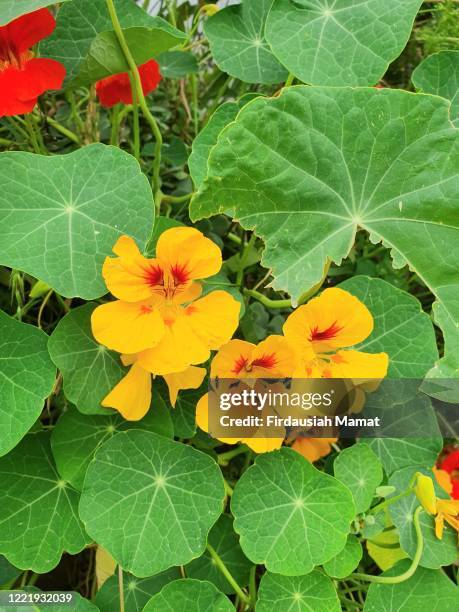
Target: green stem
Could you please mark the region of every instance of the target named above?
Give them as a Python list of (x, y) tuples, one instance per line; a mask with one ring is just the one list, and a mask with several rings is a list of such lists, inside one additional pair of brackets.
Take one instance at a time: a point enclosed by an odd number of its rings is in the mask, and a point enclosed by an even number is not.
[(257, 597), (256, 573), (257, 567), (257, 566), (255, 565), (251, 567), (249, 577), (249, 590), (250, 598), (253, 606), (255, 604)]
[(288, 87), (292, 85), (295, 78), (295, 75), (291, 73), (290, 73), (287, 78), (285, 82), (284, 87)]
[(110, 144), (114, 146), (119, 146), (119, 138), (120, 116), (120, 104), (116, 104), (113, 108), (111, 114), (111, 127)]
[(226, 494), (228, 497), (232, 497), (233, 493), (234, 492), (232, 487), (229, 484), (225, 478), (224, 480), (224, 486)]
[(207, 545), (207, 549), (210, 555), (218, 568), (232, 587), (241, 600), (248, 605), (251, 605), (251, 600), (241, 588), (235, 580), (222, 560), (213, 547), (208, 543)]
[(390, 505), (396, 502), (412, 493), (413, 493), (413, 488), (410, 487), (405, 491), (397, 496), (391, 497), (371, 508), (369, 512), (370, 515), (376, 514), (383, 510)]
[(27, 130), (29, 139), (33, 149), (36, 154), (43, 154), (41, 149), (36, 135), (35, 128), (33, 122), (29, 113), (25, 115), (25, 123)]
[(248, 452), (250, 450), (246, 445), (242, 444), (229, 451), (225, 452), (219, 454), (217, 460), (219, 465), (225, 466), (233, 458), (241, 454)]
[(57, 121), (47, 115), (46, 119), (47, 123), (63, 135), (76, 144), (78, 145), (82, 144), (79, 138), (75, 133), (68, 129)]
[(243, 291), (244, 294), (257, 300), (261, 303), (268, 308), (273, 309), (278, 309), (291, 308), (292, 304), (290, 299), (278, 300), (274, 300), (267, 297), (263, 294), (255, 290), (247, 289), (244, 288)]
[(133, 150), (134, 156), (140, 163), (140, 135), (139, 114), (139, 110), (137, 96), (135, 90), (134, 84), (134, 80), (132, 75), (130, 75), (133, 103), (132, 107), (133, 113)]
[(247, 262), (251, 252), (252, 248), (256, 240), (256, 236), (253, 232), (247, 244), (244, 246), (243, 251), (240, 257), (236, 281), (237, 286), (242, 286), (243, 281), (244, 277), (244, 271), (247, 266)]
[(192, 92), (193, 119), (195, 136), (199, 133), (199, 118), (198, 109), (199, 105), (198, 100), (198, 89), (197, 85), (198, 83), (196, 75), (192, 74), (190, 77)]
[(121, 612), (125, 612), (124, 591), (124, 580), (122, 567), (118, 564), (118, 578), (119, 600), (119, 611)]
[(160, 177), (161, 155), (163, 141), (160, 129), (156, 120), (149, 109), (143, 92), (141, 80), (138, 68), (128, 46), (116, 12), (113, 0), (106, 0), (108, 10), (112, 23), (114, 31), (133, 77), (135, 93), (141, 110), (151, 128), (155, 138), (155, 155), (153, 163), (153, 175), (152, 179), (155, 207), (159, 213), (162, 198)]
[(146, 11), (148, 11), (150, 3), (150, 0), (144, 0), (143, 5), (143, 9)]
[(418, 506), (413, 516), (413, 521), (417, 539), (417, 545), (415, 553), (410, 566), (405, 572), (397, 576), (379, 576), (357, 573), (351, 574), (351, 578), (354, 578), (370, 582), (382, 584), (397, 584), (407, 580), (413, 576), (419, 565), (423, 550), (424, 542), (420, 524), (420, 514), (422, 510), (422, 506)]
[(183, 203), (187, 201), (193, 197), (194, 193), (193, 191), (192, 193), (186, 194), (182, 196), (174, 196), (165, 194), (164, 193), (162, 197), (163, 201), (170, 203)]

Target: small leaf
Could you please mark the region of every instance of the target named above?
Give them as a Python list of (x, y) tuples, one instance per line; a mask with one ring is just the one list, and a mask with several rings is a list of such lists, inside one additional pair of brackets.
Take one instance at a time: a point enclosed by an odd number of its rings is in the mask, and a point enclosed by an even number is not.
[(361, 543), (355, 535), (349, 535), (345, 547), (333, 558), (323, 565), (324, 569), (328, 575), (334, 578), (341, 579), (345, 578), (351, 574), (358, 566), (362, 558), (363, 554)]
[(87, 471), (80, 506), (80, 515), (90, 535), (111, 554), (123, 568), (139, 577), (149, 576), (176, 565), (184, 565), (204, 552), (207, 534), (223, 510), (224, 489), (221, 472), (215, 462), (208, 456), (187, 445), (171, 441), (154, 433), (137, 430), (131, 430), (118, 434), (103, 444), (97, 452)]
[(0, 428), (1, 432), (0, 441), (0, 456), (7, 453), (18, 444), (39, 417), (44, 406), (44, 400), (51, 393), (55, 380), (56, 370), (48, 356), (46, 334), (33, 326), (17, 321), (0, 310)]
[(144, 429), (168, 437), (173, 438), (173, 426), (170, 413), (159, 394), (155, 394), (151, 409), (141, 421), (125, 421), (119, 414), (112, 414), (108, 416), (94, 416), (84, 415), (73, 408), (62, 414), (52, 432), (51, 445), (58, 470), (62, 478), (71, 483), (75, 489), (81, 490), (87, 468), (95, 453), (100, 446), (118, 432), (133, 429)]
[(341, 451), (336, 458), (333, 465), (335, 477), (349, 488), (353, 496), (357, 514), (367, 511), (375, 494), (376, 487), (381, 483), (383, 477), (383, 472), (381, 463), (369, 447), (361, 444), (356, 444)]
[(189, 612), (235, 612), (235, 609), (229, 599), (222, 593), (210, 582), (188, 579), (181, 579), (168, 584), (162, 589), (160, 593), (152, 597), (143, 609), (143, 612), (165, 612), (166, 610), (175, 611), (183, 610)]
[[(227, 514), (223, 514), (210, 531), (208, 541), (217, 553), (239, 586), (244, 587), (249, 583), (249, 571), (251, 564), (244, 555), (239, 544), (239, 539), (233, 529), (233, 519)], [(222, 592), (228, 594), (234, 593), (234, 590), (216, 566), (207, 550), (203, 555), (186, 566), (185, 570), (186, 574), (189, 578), (207, 580), (211, 582)]]
[[(0, 263), (24, 271), (45, 282), (64, 297), (80, 297), (88, 300), (100, 297), (107, 292), (101, 273), (103, 261), (120, 235), (127, 234), (135, 238), (141, 247), (146, 242), (153, 220), (153, 208), (151, 188), (135, 159), (117, 148), (95, 143), (66, 155), (45, 156), (19, 152), (6, 152), (0, 156), (0, 179), (2, 186), (0, 197)], [(67, 6), (80, 5), (77, 1)]]
[(261, 612), (287, 611), (292, 612), (340, 612), (341, 608), (335, 588), (331, 580), (321, 572), (315, 570), (304, 576), (291, 577), (266, 572), (263, 576), (260, 583), (256, 611)]
[[(79, 0), (63, 6), (58, 13), (56, 30), (40, 44), (41, 55), (52, 58), (64, 64), (67, 71), (66, 82), (73, 86), (92, 83), (109, 75), (128, 71), (128, 66), (119, 46), (107, 8), (105, 0)], [(159, 17), (153, 17), (130, 0), (115, 0), (115, 8), (127, 42), (136, 64), (140, 65), (186, 39), (184, 34)], [(85, 28), (80, 26), (85, 22)]]
[(190, 74), (196, 74), (199, 70), (198, 62), (195, 56), (190, 52), (176, 50), (178, 51), (167, 51), (159, 55), (156, 59), (160, 66), (160, 71), (163, 76), (167, 78), (183, 78)]
[[(417, 612), (421, 610), (429, 610), (429, 612), (457, 612), (459, 597), (459, 588), (441, 571), (424, 569), (420, 567), (410, 579), (394, 584), (370, 584), (364, 607), (364, 612)], [(402, 574), (409, 566), (409, 561), (402, 561), (382, 575), (387, 576), (396, 576)]]
[(310, 572), (314, 566), (326, 562), (337, 554), (345, 545), (351, 521), (356, 514), (350, 491), (336, 479), (317, 470), (299, 454), (287, 447), (281, 450), (258, 456), (254, 465), (245, 472), (236, 485), (231, 503), (232, 512), (235, 518), (234, 527), (240, 538), (242, 550), (252, 562), (266, 565), (267, 570), (285, 575), (297, 575)]
[(436, 53), (425, 58), (414, 71), (412, 75), (412, 81), (416, 88), (428, 94), (433, 94), (441, 96), (451, 101), (451, 119), (456, 126), (459, 127), (459, 51), (449, 50)]
[(292, 73), (304, 82), (314, 85), (352, 86), (376, 84), (383, 76), (391, 62), (399, 56), (408, 41), (416, 15), (423, 0), (371, 0), (336, 1), (332, 3), (303, 0), (274, 0), (266, 24), (265, 35), (273, 53)]
[[(420, 566), (432, 569), (436, 569), (454, 562), (457, 558), (457, 533), (450, 527), (445, 526), (443, 536), (440, 541), (435, 535), (434, 518), (423, 511), (420, 516), (420, 522), (424, 543)], [(420, 504), (414, 493), (412, 493), (389, 505), (389, 512), (392, 519), (399, 532), (401, 547), (412, 559), (415, 553), (417, 541), (413, 519), (414, 512)], [(448, 498), (447, 494), (437, 483), (432, 471), (420, 466), (413, 466), (397, 471), (391, 476), (389, 483), (396, 487), (397, 494), (404, 492), (408, 489), (416, 472), (421, 472), (433, 480), (436, 491), (436, 495), (440, 498)]]
[[(123, 580), (124, 602), (125, 612), (138, 612), (142, 610), (151, 597), (157, 593), (168, 583), (181, 577), (180, 572), (178, 568), (172, 568), (153, 576), (141, 579), (123, 571)], [(112, 612), (120, 609), (118, 574), (108, 579), (97, 593), (95, 598), (95, 602), (101, 612)]]
[(245, 82), (270, 84), (284, 81), (288, 75), (287, 71), (271, 52), (264, 35), (265, 24), (272, 0), (243, 0), (242, 5), (230, 6), (220, 10), (205, 22), (204, 30), (209, 42), (213, 58), (221, 70)]
[[(25, 14), (33, 12), (39, 9), (47, 7), (55, 4), (55, 0), (0, 0), (0, 27), (5, 25), (11, 21)], [(60, 0), (64, 2), (68, 0)]]
[(77, 509), (78, 495), (65, 481), (61, 480), (54, 465), (53, 458), (51, 453), (49, 432), (40, 432), (27, 435), (18, 446), (6, 456), (0, 459), (0, 476), (3, 492), (0, 510), (0, 551), (14, 565), (23, 569), (30, 569), (37, 573), (47, 573), (58, 564), (63, 553), (77, 554), (90, 542), (79, 519)]

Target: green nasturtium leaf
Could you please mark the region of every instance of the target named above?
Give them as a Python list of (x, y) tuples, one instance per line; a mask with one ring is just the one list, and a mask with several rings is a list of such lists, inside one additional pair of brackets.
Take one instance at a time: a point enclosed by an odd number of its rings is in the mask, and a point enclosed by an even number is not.
[(248, 83), (259, 83), (270, 84), (282, 82), (287, 78), (288, 72), (273, 54), (266, 41), (264, 33), (266, 19), (273, 0), (243, 0), (241, 5), (230, 6), (219, 11), (205, 22), (204, 30), (209, 42), (212, 55), (219, 68), (230, 75)]
[(325, 0), (274, 0), (267, 20), (265, 35), (273, 53), (294, 75), (304, 82), (314, 85), (355, 86), (376, 84), (386, 71), (390, 63), (399, 56), (408, 41), (414, 20), (423, 0), (340, 0), (330, 3)]
[[(55, 4), (55, 0), (0, 0), (0, 27), (5, 25), (11, 21), (23, 15)], [(64, 2), (68, 0), (60, 0)]]
[(87, 471), (80, 504), (80, 515), (90, 535), (113, 556), (124, 569), (139, 577), (146, 577), (176, 565), (183, 565), (200, 555), (204, 550), (208, 533), (222, 511), (225, 492), (221, 472), (213, 459), (187, 445), (172, 441), (153, 433), (139, 430), (132, 430), (118, 434), (103, 444), (96, 453)]
[[(43, 56), (52, 58), (63, 63), (67, 71), (66, 82), (73, 86), (92, 83), (109, 75), (128, 71), (128, 66), (115, 35), (105, 0), (79, 0), (63, 6), (58, 14), (56, 29), (52, 35), (41, 43), (40, 51)], [(137, 64), (140, 65), (181, 42), (185, 39), (185, 35), (159, 17), (153, 17), (130, 0), (115, 0), (115, 7), (130, 50)]]
[(383, 476), (383, 471), (381, 463), (377, 457), (368, 446), (361, 444), (356, 444), (341, 451), (336, 458), (333, 465), (335, 477), (350, 489), (353, 497), (357, 514), (365, 512), (370, 506), (372, 500), (375, 494), (376, 487), (382, 482)]
[[(233, 529), (233, 519), (228, 515), (224, 513), (210, 531), (208, 539), (208, 543), (212, 546), (224, 563), (239, 586), (243, 587), (247, 585), (249, 581), (249, 572), (251, 564), (245, 556), (242, 551), (239, 544), (239, 539)], [(195, 579), (207, 580), (213, 583), (218, 589), (224, 593), (231, 594), (235, 592), (233, 588), (216, 566), (207, 549), (203, 555), (186, 566), (185, 570), (187, 577)]]
[(87, 468), (95, 453), (100, 446), (118, 432), (133, 429), (143, 429), (171, 438), (173, 437), (173, 426), (170, 412), (161, 397), (156, 393), (152, 404), (152, 408), (142, 420), (134, 422), (125, 420), (118, 414), (112, 414), (108, 416), (85, 415), (71, 407), (66, 413), (62, 414), (52, 432), (51, 443), (54, 458), (61, 477), (72, 484), (75, 489), (81, 490)]
[[(140, 579), (123, 571), (124, 608), (126, 612), (137, 612), (142, 611), (144, 607), (151, 597), (160, 591), (168, 583), (181, 577), (179, 568), (172, 568), (150, 577)], [(97, 593), (95, 598), (95, 602), (101, 612), (112, 612), (120, 609), (119, 586), (119, 582), (118, 575), (113, 575), (104, 583)]]
[(50, 444), (50, 432), (40, 432), (27, 435), (16, 448), (4, 457), (0, 458), (0, 478), (2, 485), (2, 503), (0, 507), (0, 551), (14, 566), (40, 573), (46, 573), (56, 566), (64, 552), (75, 554), (81, 551), (90, 541), (85, 532), (77, 513), (78, 494), (64, 481), (60, 478), (54, 465)]
[(438, 95), (451, 101), (451, 118), (456, 127), (459, 127), (459, 51), (450, 50), (438, 52), (432, 55), (423, 60), (419, 66), (415, 69), (412, 75), (412, 79), (413, 83), (417, 89), (425, 93)]
[(358, 566), (363, 556), (363, 552), (361, 544), (357, 537), (353, 535), (349, 535), (345, 547), (333, 558), (323, 565), (324, 569), (328, 575), (334, 578), (341, 579), (345, 578), (351, 574)]
[(392, 378), (423, 378), (438, 358), (438, 353), (435, 334), (431, 318), (424, 312), (418, 299), (404, 291), (397, 288), (381, 279), (359, 276), (350, 279), (340, 284), (340, 288), (345, 289), (358, 298), (368, 307), (374, 319), (374, 330), (368, 338), (355, 348), (364, 351), (372, 353), (385, 352), (389, 355), (389, 365), (388, 376)]
[(21, 152), (4, 152), (0, 158), (0, 179), (2, 186), (0, 197), (0, 263), (26, 272), (44, 281), (60, 294), (66, 297), (97, 298), (107, 292), (101, 273), (102, 263), (121, 234), (127, 234), (135, 238), (141, 247), (147, 240), (153, 220), (152, 192), (146, 176), (141, 173), (140, 167), (134, 158), (115, 147), (93, 144), (69, 154), (49, 157)]
[(459, 253), (459, 175), (459, 132), (450, 123), (448, 102), (437, 97), (392, 90), (308, 87), (289, 87), (277, 98), (253, 100), (240, 111), (235, 121), (223, 130), (210, 154), (207, 178), (190, 204), (191, 217), (196, 220), (233, 209), (235, 217), (245, 229), (253, 229), (266, 243), (262, 264), (273, 271), (275, 289), (286, 290), (296, 299), (321, 279), (327, 258), (339, 263), (351, 250), (358, 227), (367, 230), (373, 242), (381, 241), (391, 249), (395, 268), (408, 264), (436, 296), (441, 313), (435, 311), (440, 325), (459, 320), (459, 270), (457, 264)]
[(47, 337), (45, 333), (35, 327), (15, 320), (0, 310), (0, 432), (0, 456), (6, 454), (17, 445), (38, 418), (44, 406), (44, 400), (51, 393), (55, 380), (56, 370), (49, 357), (47, 349)]
[(49, 339), (48, 348), (51, 358), (63, 375), (63, 387), (66, 398), (76, 406), (82, 413), (107, 415), (111, 411), (101, 406), (101, 402), (104, 398), (122, 378), (127, 372), (127, 368), (123, 367), (118, 354), (97, 343), (92, 334), (91, 327), (91, 316), (97, 304), (86, 304), (71, 311), (61, 319)]
[(340, 612), (341, 608), (336, 590), (331, 580), (321, 572), (315, 570), (305, 576), (284, 576), (267, 572), (263, 576), (260, 583), (258, 593), (258, 600), (256, 606), (256, 612), (279, 612), (283, 611), (296, 612)]
[(211, 582), (188, 579), (180, 579), (168, 584), (156, 595), (152, 597), (143, 609), (143, 612), (177, 612), (184, 609), (188, 612), (235, 612), (235, 608), (227, 597), (214, 586)]
[(196, 57), (191, 52), (174, 50), (176, 51), (167, 51), (159, 55), (156, 59), (160, 66), (160, 71), (163, 77), (170, 78), (183, 78), (190, 74), (196, 74), (199, 70), (199, 65)]
[(269, 571), (285, 575), (300, 575), (310, 572), (314, 566), (326, 562), (337, 554), (345, 545), (351, 521), (356, 514), (350, 491), (335, 478), (319, 471), (298, 453), (286, 447), (281, 450), (258, 456), (255, 463), (242, 476), (236, 485), (231, 503), (232, 512), (235, 518), (234, 527), (240, 538), (241, 548), (252, 562), (265, 565)]
[[(364, 607), (364, 612), (419, 612), (419, 610), (429, 610), (429, 612), (457, 612), (459, 597), (459, 588), (440, 570), (430, 570), (419, 567), (410, 579), (396, 584), (370, 584)], [(387, 576), (396, 576), (402, 574), (408, 567), (410, 563), (404, 559), (382, 575)]]
[(0, 555), (0, 586), (2, 586), (15, 580), (23, 571), (17, 568), (13, 565), (2, 555)]
[[(457, 533), (450, 527), (446, 525), (441, 541), (435, 536), (434, 517), (422, 511), (420, 517), (420, 523), (424, 541), (423, 550), (420, 562), (420, 566), (432, 569), (436, 569), (450, 564), (457, 560)], [(420, 504), (414, 492), (389, 505), (389, 512), (392, 519), (399, 532), (401, 547), (412, 559), (415, 553), (417, 541), (413, 519), (414, 512)], [(397, 488), (394, 495), (399, 494), (407, 490), (412, 482), (415, 473), (420, 472), (431, 477), (434, 483), (437, 498), (448, 498), (447, 494), (438, 484), (433, 473), (420, 465), (405, 468), (394, 473), (388, 482)]]

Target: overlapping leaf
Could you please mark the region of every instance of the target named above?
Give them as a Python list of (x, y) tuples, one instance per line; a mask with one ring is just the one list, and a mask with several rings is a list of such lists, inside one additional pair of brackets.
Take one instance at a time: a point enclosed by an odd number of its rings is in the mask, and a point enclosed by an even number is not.
[(457, 264), (459, 253), (459, 132), (451, 126), (448, 102), (432, 96), (417, 96), (403, 91), (300, 87), (288, 88), (279, 98), (254, 100), (243, 108), (235, 121), (222, 132), (210, 155), (208, 177), (191, 203), (191, 215), (195, 220), (234, 208), (235, 216), (246, 229), (252, 229), (267, 243), (262, 264), (273, 270), (275, 288), (286, 290), (295, 298), (320, 280), (327, 257), (339, 263), (349, 253), (358, 227), (367, 230), (374, 242), (381, 241), (391, 248), (395, 267), (409, 265), (436, 296), (438, 322), (445, 328), (454, 327), (459, 319), (459, 271)]
[(39, 432), (27, 435), (14, 450), (0, 460), (0, 476), (2, 484), (2, 503), (0, 507), (0, 553), (4, 554), (11, 563), (23, 569), (30, 569), (38, 573), (46, 573), (57, 565), (63, 552), (75, 554), (81, 551), (90, 541), (85, 532), (77, 513), (78, 495), (65, 481), (61, 480), (54, 465), (49, 440), (49, 432)]
[(345, 547), (333, 558), (324, 564), (324, 569), (329, 576), (340, 579), (346, 578), (348, 576), (356, 569), (362, 559), (363, 553), (361, 544), (357, 537), (349, 534)]
[(207, 581), (201, 581), (189, 579), (182, 579), (170, 583), (164, 587), (159, 593), (151, 598), (144, 608), (142, 612), (174, 612), (180, 610), (185, 610), (188, 612), (202, 612), (206, 611), (219, 612), (234, 612), (235, 608), (227, 597), (222, 593), (211, 583)]
[(243, 0), (241, 5), (229, 6), (219, 11), (206, 22), (204, 27), (205, 33), (209, 41), (212, 54), (215, 61), (221, 70), (237, 78), (250, 83), (279, 83), (287, 78), (288, 72), (271, 51), (266, 41), (264, 33), (266, 20), (271, 4), (271, 0)]
[(44, 406), (44, 400), (51, 392), (54, 384), (56, 371), (49, 357), (47, 349), (47, 337), (45, 333), (38, 329), (13, 319), (0, 310), (0, 432), (0, 456), (5, 454), (13, 448), (23, 437), (38, 418)]
[(266, 25), (266, 37), (273, 53), (292, 73), (304, 82), (314, 85), (374, 85), (385, 73), (389, 64), (401, 53), (409, 38), (414, 19), (423, 0), (338, 0), (331, 2), (324, 0), (274, 0)]
[(258, 456), (255, 464), (244, 473), (236, 485), (232, 499), (231, 507), (235, 518), (234, 527), (239, 536), (242, 549), (249, 559), (258, 564), (264, 563), (269, 571), (285, 575), (300, 575), (310, 572), (314, 566), (326, 562), (344, 548), (349, 530), (350, 523), (356, 512), (350, 491), (336, 479), (315, 469), (308, 461), (291, 449), (284, 448), (278, 451)]
[(0, 196), (0, 263), (25, 271), (44, 281), (64, 297), (98, 298), (107, 291), (101, 275), (102, 263), (119, 236), (125, 234), (133, 236), (141, 246), (145, 245), (153, 220), (152, 195), (148, 180), (133, 157), (114, 147), (94, 144), (69, 154), (49, 157), (19, 152), (3, 153), (0, 158), (0, 178), (2, 185)]
[(381, 463), (368, 446), (357, 444), (343, 450), (336, 458), (333, 465), (335, 477), (348, 487), (353, 496), (357, 513), (362, 513), (368, 509), (375, 494), (376, 487), (380, 484), (383, 478), (383, 472)]
[[(91, 83), (112, 74), (126, 72), (129, 68), (115, 36), (105, 0), (79, 0), (63, 6), (58, 15), (57, 25), (53, 35), (41, 42), (40, 49), (42, 55), (53, 58), (63, 63), (67, 71), (67, 83), (73, 86)], [(141, 64), (183, 41), (185, 35), (162, 19), (151, 16), (130, 0), (115, 0), (114, 4), (130, 50), (137, 64)]]
[[(23, 15), (55, 4), (54, 0), (0, 0), (0, 27)], [(67, 0), (62, 0), (62, 2), (69, 1)]]
[(140, 577), (150, 576), (175, 565), (185, 564), (204, 552), (207, 534), (223, 510), (224, 488), (221, 473), (213, 459), (187, 445), (172, 441), (153, 433), (137, 430), (119, 433), (101, 446), (97, 452), (87, 471), (80, 506), (80, 515), (90, 535), (109, 552), (124, 569)]

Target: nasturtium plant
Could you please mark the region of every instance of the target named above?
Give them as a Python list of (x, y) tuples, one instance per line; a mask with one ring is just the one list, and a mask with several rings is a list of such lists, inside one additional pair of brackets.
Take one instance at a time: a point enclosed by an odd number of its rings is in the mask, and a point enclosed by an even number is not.
[(115, 612), (405, 612), (457, 610), (459, 507), (459, 59), (458, 0), (166, 0), (0, 0), (0, 609)]

